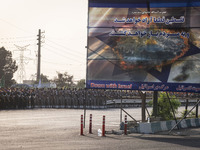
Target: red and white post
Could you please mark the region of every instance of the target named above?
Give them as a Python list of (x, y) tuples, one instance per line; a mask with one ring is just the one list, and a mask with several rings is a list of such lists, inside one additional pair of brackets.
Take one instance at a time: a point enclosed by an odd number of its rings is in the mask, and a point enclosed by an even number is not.
[(89, 133), (92, 134), (92, 114), (90, 114), (89, 127)]
[(105, 116), (103, 116), (103, 120), (102, 129), (102, 135), (104, 138), (105, 134)]
[(81, 126), (80, 135), (83, 135), (83, 115), (81, 115)]
[(127, 135), (127, 115), (125, 115), (124, 128), (124, 135)]

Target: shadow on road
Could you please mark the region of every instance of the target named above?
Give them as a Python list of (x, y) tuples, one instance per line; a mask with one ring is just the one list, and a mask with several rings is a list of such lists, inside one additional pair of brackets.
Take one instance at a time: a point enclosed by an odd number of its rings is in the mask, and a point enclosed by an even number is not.
[(154, 141), (158, 142), (165, 143), (175, 144), (183, 146), (192, 147), (199, 148), (200, 146), (200, 138), (198, 137), (194, 137), (184, 136), (186, 137), (180, 136), (171, 136), (163, 137), (163, 136), (167, 136), (165, 135), (164, 134), (161, 138), (159, 135), (159, 137), (147, 136), (149, 137), (141, 136), (133, 136), (129, 135), (129, 137), (136, 138), (143, 140)]

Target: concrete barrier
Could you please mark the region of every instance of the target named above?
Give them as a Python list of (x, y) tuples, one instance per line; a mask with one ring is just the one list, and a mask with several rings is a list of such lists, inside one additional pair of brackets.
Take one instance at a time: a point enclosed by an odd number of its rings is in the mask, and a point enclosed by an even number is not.
[[(129, 128), (129, 131), (134, 132), (142, 133), (146, 134), (150, 134), (159, 132), (164, 131), (169, 131), (175, 124), (176, 126), (176, 122), (173, 120), (169, 120), (171, 121), (159, 121), (147, 123), (146, 122), (144, 123), (139, 123), (139, 125), (137, 127)], [(196, 127), (200, 127), (200, 118), (193, 118), (191, 119), (184, 119), (180, 122), (179, 127), (180, 128), (187, 128)], [(123, 128), (123, 122), (121, 125), (121, 128)], [(174, 128), (177, 129), (177, 128), (178, 127)]]

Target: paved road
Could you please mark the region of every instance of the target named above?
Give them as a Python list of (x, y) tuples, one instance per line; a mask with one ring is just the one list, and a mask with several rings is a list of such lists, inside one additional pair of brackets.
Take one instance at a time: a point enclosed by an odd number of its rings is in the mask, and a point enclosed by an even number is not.
[[(200, 128), (196, 128), (188, 130), (173, 131), (172, 135), (167, 135), (163, 132), (155, 135), (149, 134), (129, 134), (128, 136), (122, 135), (107, 134), (106, 137), (99, 137), (97, 133), (97, 129), (101, 129), (102, 123), (102, 116), (105, 115), (106, 117), (106, 131), (119, 130), (120, 114), (120, 109), (92, 110), (87, 110), (86, 117), (86, 127), (84, 130), (84, 136), (80, 136), (80, 115), (83, 114), (83, 110), (75, 109), (35, 109), (33, 110), (8, 110), (0, 111), (0, 150), (16, 150), (21, 149), (54, 150), (67, 149), (71, 150), (76, 149), (88, 149), (92, 150), (96, 149), (121, 150), (135, 149), (136, 150), (150, 149), (151, 150), (160, 149), (167, 149), (165, 150), (179, 149), (184, 150), (199, 149), (200, 145)], [(136, 119), (140, 119), (141, 108), (130, 108), (125, 110), (133, 115)], [(89, 134), (88, 131), (89, 113), (93, 114), (93, 134)]]

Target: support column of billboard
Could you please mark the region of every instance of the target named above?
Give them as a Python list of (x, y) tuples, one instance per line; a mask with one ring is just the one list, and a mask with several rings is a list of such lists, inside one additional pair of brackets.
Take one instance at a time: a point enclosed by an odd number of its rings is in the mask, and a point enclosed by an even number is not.
[(146, 106), (146, 91), (144, 94), (142, 91), (138, 91), (140, 95), (142, 100), (141, 108), (141, 112), (142, 116), (141, 114), (142, 118), (142, 122), (145, 122), (146, 120), (146, 110), (145, 112)]
[(158, 91), (154, 91), (153, 96), (153, 112), (152, 116), (157, 117), (158, 113)]
[[(186, 93), (186, 97), (185, 110), (184, 115), (186, 115), (188, 111), (188, 103), (189, 105), (188, 97), (188, 93)], [(185, 118), (184, 117), (184, 119), (185, 119)]]
[[(196, 105), (196, 118), (198, 118), (198, 105)], [(197, 99), (197, 103), (199, 100), (200, 99)]]

